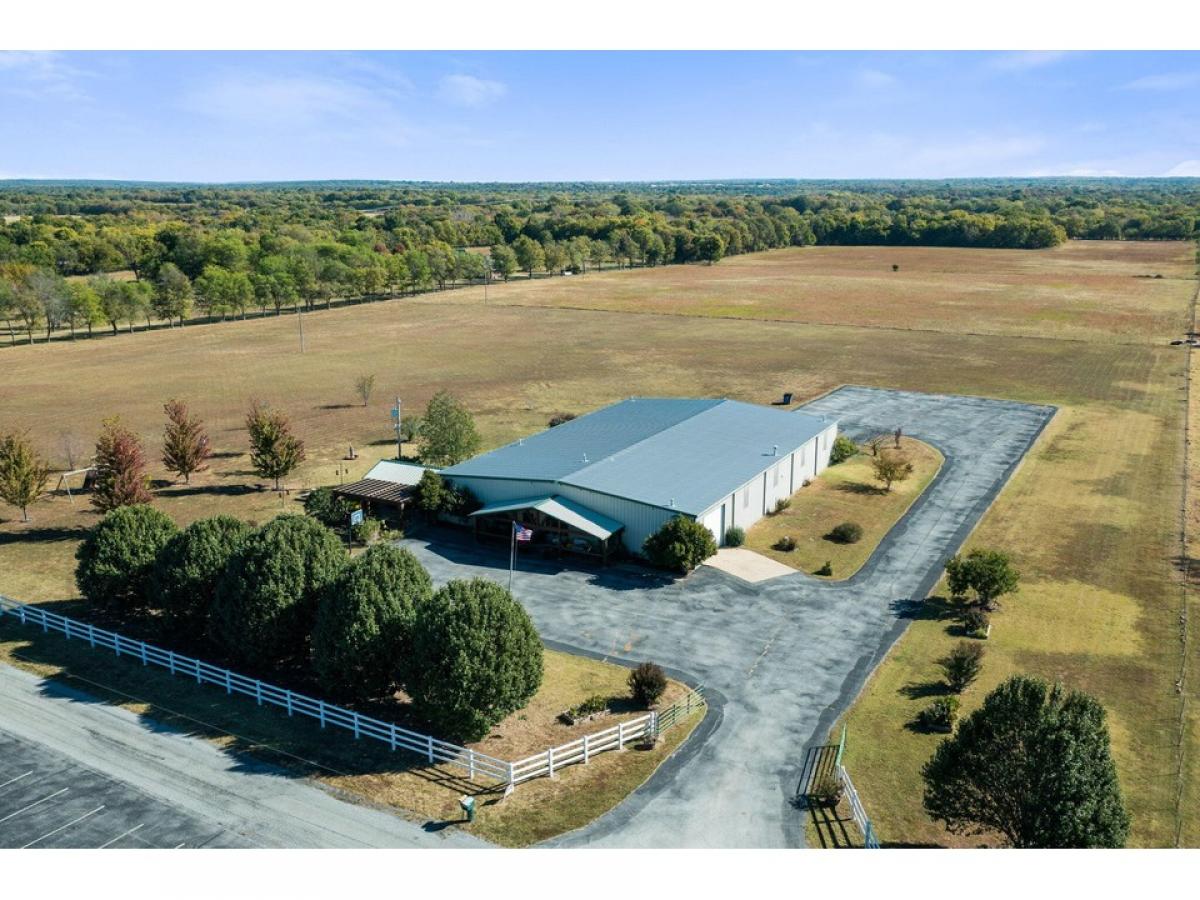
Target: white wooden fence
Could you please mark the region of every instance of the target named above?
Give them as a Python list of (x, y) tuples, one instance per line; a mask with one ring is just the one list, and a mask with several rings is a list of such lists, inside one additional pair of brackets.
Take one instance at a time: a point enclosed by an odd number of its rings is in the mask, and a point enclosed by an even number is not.
[(838, 776), (843, 786), (850, 805), (853, 819), (863, 835), (864, 839), (864, 847), (868, 849), (878, 849), (880, 845), (872, 823), (867, 815), (860, 798), (844, 766), (839, 764), (837, 768)]
[(321, 728), (334, 727), (353, 732), (355, 739), (369, 738), (425, 758), (429, 764), (448, 764), (464, 769), (472, 780), (478, 776), (506, 785), (506, 794), (521, 782), (540, 777), (551, 777), (564, 766), (588, 763), (592, 757), (607, 751), (621, 750), (631, 743), (656, 737), (705, 703), (699, 690), (689, 692), (685, 700), (659, 713), (655, 711), (516, 762), (510, 762), (389, 723), (188, 657), (36, 607), (23, 604), (0, 595), (0, 613), (73, 639), (85, 641), (93, 648), (101, 647), (141, 663), (165, 668), (173, 675), (195, 679), (196, 683), (216, 685), (231, 695), (235, 693), (254, 698), (258, 705), (268, 704), (286, 709), (288, 716), (303, 715), (319, 721)]

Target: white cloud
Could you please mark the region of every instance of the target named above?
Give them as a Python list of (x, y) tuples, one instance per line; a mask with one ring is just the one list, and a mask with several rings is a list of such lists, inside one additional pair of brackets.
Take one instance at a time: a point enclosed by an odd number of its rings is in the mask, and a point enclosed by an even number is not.
[(888, 87), (896, 83), (897, 79), (891, 74), (874, 69), (861, 69), (857, 74), (856, 79), (860, 86), (869, 89), (880, 89)]
[(1166, 177), (1200, 177), (1200, 159), (1192, 159), (1181, 162), (1169, 170), (1165, 173)]
[(464, 74), (456, 74), (443, 77), (439, 84), (437, 95), (443, 101), (463, 106), (477, 107), (500, 98), (507, 93), (507, 86), (497, 81), (483, 79)]
[(24, 51), (2, 50), (0, 54), (0, 72), (5, 77), (0, 87), (5, 92), (35, 99), (52, 95), (60, 99), (81, 99), (84, 95), (77, 84), (86, 73), (66, 61), (61, 53), (49, 51)]
[(1070, 54), (1065, 51), (1024, 51), (1001, 54), (990, 58), (987, 64), (989, 68), (1000, 71), (1007, 71), (1014, 72), (1035, 69), (1055, 64), (1067, 58)]
[(1200, 72), (1179, 72), (1139, 77), (1121, 86), (1126, 90), (1153, 91), (1173, 91), (1185, 89), (1200, 85)]

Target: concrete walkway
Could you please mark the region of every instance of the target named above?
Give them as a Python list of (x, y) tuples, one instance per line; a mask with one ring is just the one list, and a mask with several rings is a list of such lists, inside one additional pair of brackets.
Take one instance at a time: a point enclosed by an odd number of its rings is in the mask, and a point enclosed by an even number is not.
[[(938, 446), (946, 460), (941, 472), (859, 572), (845, 581), (825, 584), (798, 572), (754, 585), (706, 566), (679, 582), (631, 565), (586, 571), (523, 559), (513, 587), (546, 639), (625, 661), (651, 660), (695, 675), (725, 698), (719, 725), (701, 745), (683, 748), (681, 763), (664, 767), (643, 789), (584, 829), (550, 842), (564, 846), (676, 847), (794, 847), (803, 844), (803, 815), (792, 806), (805, 746), (822, 741), (940, 575), (945, 560), (957, 550), (1051, 416), (1054, 409), (1003, 401), (846, 387), (802, 407), (807, 411), (840, 419), (842, 431), (861, 438), (901, 426), (906, 434)], [(465, 543), (407, 540), (437, 581), (479, 575), (506, 580), (507, 555)]]
[(756, 584), (783, 576), (794, 574), (796, 570), (782, 563), (754, 551), (742, 548), (724, 547), (703, 564), (749, 583)]

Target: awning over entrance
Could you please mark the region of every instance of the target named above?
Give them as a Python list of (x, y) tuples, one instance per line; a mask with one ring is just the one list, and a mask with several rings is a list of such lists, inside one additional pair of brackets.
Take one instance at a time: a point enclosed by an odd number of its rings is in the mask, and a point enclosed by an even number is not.
[(624, 527), (621, 523), (600, 514), (586, 507), (560, 496), (544, 496), (490, 504), (470, 514), (472, 518), (522, 510), (535, 510), (568, 526), (604, 542)]

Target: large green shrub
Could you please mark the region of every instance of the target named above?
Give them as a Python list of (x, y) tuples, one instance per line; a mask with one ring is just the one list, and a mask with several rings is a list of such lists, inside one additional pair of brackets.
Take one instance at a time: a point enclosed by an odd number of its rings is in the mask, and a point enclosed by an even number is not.
[(1104, 708), (1093, 697), (1033, 678), (1018, 675), (1002, 683), (985, 698), (983, 704), (960, 723), (954, 736), (943, 741), (921, 771), (925, 781), (924, 808), (931, 817), (944, 823), (952, 834), (1001, 833), (1012, 846), (1024, 848), (1099, 848), (1124, 847), (1130, 824), (1112, 758)]
[(845, 435), (839, 435), (835, 440), (831, 449), (829, 464), (834, 465), (841, 463), (854, 456), (859, 452), (858, 447), (852, 439)]
[(524, 706), (540, 687), (543, 670), (543, 648), (537, 632), (524, 608), (502, 586), (484, 579), (451, 581), (417, 609), (413, 641), (413, 665), (406, 686), (418, 714), (446, 739), (468, 741), (481, 739), (492, 727), (510, 713)]
[(228, 562), (251, 530), (250, 525), (233, 517), (223, 515), (196, 521), (170, 539), (160, 552), (153, 572), (152, 587), (155, 603), (163, 612), (164, 627), (174, 635), (190, 638), (205, 635), (218, 581)]
[(238, 661), (261, 668), (303, 654), (314, 623), (318, 597), (346, 565), (346, 551), (334, 533), (316, 521), (304, 516), (288, 515), (277, 518), (251, 533), (232, 557), (218, 583), (209, 631), (217, 644)]
[(112, 609), (129, 609), (155, 605), (149, 591), (151, 577), (159, 552), (177, 532), (176, 526), (168, 516), (151, 506), (138, 505), (116, 507), (92, 530), (76, 551), (76, 583), (82, 595), (92, 603)]
[(410, 552), (387, 543), (373, 546), (343, 569), (323, 593), (318, 609), (313, 636), (313, 662), (322, 686), (335, 693), (358, 699), (367, 699), (385, 694), (398, 683), (403, 683), (411, 660), (413, 631), (417, 610), (432, 596), (432, 583), (427, 572)]
[(1019, 573), (1012, 564), (1010, 557), (1004, 552), (986, 549), (974, 549), (964, 556), (954, 556), (945, 567), (948, 588), (953, 597), (960, 600), (965, 598), (969, 591), (973, 591), (977, 602), (986, 611), (993, 610), (999, 597), (1016, 591), (1019, 583)]
[(645, 540), (643, 547), (643, 553), (649, 561), (655, 565), (681, 573), (685, 575), (717, 552), (716, 543), (710, 530), (699, 522), (682, 516), (677, 516), (667, 522)]
[(732, 526), (726, 530), (725, 537), (725, 544), (730, 547), (740, 547), (745, 543), (746, 537), (745, 530), (739, 526)]
[(856, 543), (861, 540), (863, 533), (862, 526), (854, 522), (842, 522), (832, 528), (826, 537), (833, 542), (841, 544), (851, 544)]
[(960, 693), (976, 680), (981, 671), (984, 654), (984, 646), (976, 642), (960, 641), (939, 663), (943, 671), (947, 685), (953, 693)]

